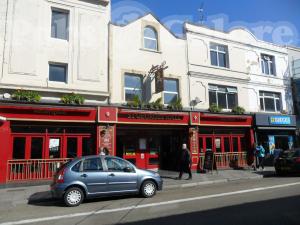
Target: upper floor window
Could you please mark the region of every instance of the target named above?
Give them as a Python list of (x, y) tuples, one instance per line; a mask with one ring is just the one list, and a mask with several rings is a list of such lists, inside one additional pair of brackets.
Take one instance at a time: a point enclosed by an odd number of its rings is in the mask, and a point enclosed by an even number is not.
[(158, 38), (157, 31), (152, 27), (148, 26), (144, 28), (144, 48), (146, 49), (155, 50), (153, 51), (158, 51)]
[(280, 112), (281, 110), (281, 97), (280, 93), (276, 93), (270, 92), (261, 91), (259, 92), (260, 96), (260, 107), (262, 111), (275, 112)]
[(212, 43), (210, 45), (210, 49), (211, 65), (217, 66), (220, 67), (224, 67), (229, 68), (229, 62), (228, 51), (228, 47), (223, 45), (220, 45)]
[(124, 85), (125, 99), (127, 101), (134, 101), (132, 100), (136, 97), (134, 96), (138, 96), (141, 101), (142, 99), (142, 76), (133, 74), (125, 74), (125, 87)]
[(65, 64), (49, 64), (49, 81), (63, 82), (67, 82), (67, 65)]
[(230, 87), (215, 85), (210, 84), (209, 87), (209, 105), (216, 104), (223, 109), (232, 109), (238, 105), (238, 101), (237, 88), (235, 87)]
[(164, 79), (164, 104), (169, 104), (175, 102), (179, 97), (179, 89), (178, 80), (176, 79)]
[(69, 12), (64, 10), (56, 9), (52, 9), (52, 13), (51, 30), (51, 37), (54, 38), (66, 40), (68, 40), (69, 34)]
[(262, 73), (264, 74), (271, 75), (275, 75), (275, 67), (274, 56), (273, 56), (262, 54), (261, 57), (261, 63)]

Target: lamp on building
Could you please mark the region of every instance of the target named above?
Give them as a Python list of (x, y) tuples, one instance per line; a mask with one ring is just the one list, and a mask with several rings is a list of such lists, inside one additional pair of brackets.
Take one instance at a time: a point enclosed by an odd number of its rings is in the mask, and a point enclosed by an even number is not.
[(0, 116), (0, 121), (5, 121), (8, 120), (4, 117)]
[(199, 98), (200, 97), (195, 97), (195, 99), (191, 101), (192, 110), (194, 110), (194, 107), (198, 104), (202, 102)]

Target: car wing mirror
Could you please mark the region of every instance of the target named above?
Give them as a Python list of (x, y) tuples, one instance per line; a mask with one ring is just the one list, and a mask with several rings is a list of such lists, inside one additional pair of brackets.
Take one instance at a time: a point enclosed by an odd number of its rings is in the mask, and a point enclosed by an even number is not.
[(133, 168), (129, 167), (125, 167), (124, 170), (124, 172), (130, 173), (133, 172)]

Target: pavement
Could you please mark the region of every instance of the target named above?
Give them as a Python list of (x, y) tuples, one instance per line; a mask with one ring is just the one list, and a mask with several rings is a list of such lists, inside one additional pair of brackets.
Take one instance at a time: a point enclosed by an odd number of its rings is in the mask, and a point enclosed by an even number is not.
[[(160, 170), (159, 172), (164, 181), (163, 189), (166, 190), (181, 188), (192, 187), (211, 184), (226, 183), (226, 182), (242, 180), (249, 180), (260, 179), (266, 176), (272, 176), (274, 173), (274, 169), (271, 167), (267, 167), (264, 171), (260, 171), (256, 172), (252, 170), (248, 169), (240, 170), (222, 170), (205, 173), (193, 173), (193, 180), (186, 180), (189, 174), (184, 174), (181, 180), (176, 180), (177, 175), (178, 177), (178, 172)], [(7, 209), (16, 207), (17, 205), (37, 202), (42, 201), (46, 201), (53, 198), (52, 197), (49, 190), (49, 184), (45, 185), (27, 186), (18, 186), (0, 189), (0, 210), (5, 208)]]

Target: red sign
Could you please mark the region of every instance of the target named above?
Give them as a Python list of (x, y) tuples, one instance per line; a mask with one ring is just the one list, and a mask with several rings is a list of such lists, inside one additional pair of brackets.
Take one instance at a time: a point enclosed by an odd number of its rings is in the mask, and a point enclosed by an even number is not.
[(37, 121), (52, 121), (75, 122), (89, 122), (94, 123), (96, 120), (96, 112), (97, 112), (95, 108), (83, 107), (60, 107), (56, 106), (26, 105), (0, 105), (0, 115), (7, 118), (7, 120), (14, 120)]
[(98, 110), (98, 122), (115, 123), (117, 122), (117, 108), (113, 107), (99, 107)]
[(99, 129), (99, 133), (100, 137), (99, 138), (100, 142), (99, 147), (100, 148), (99, 151), (103, 150), (105, 148), (108, 150), (110, 155), (114, 155), (114, 144), (115, 130), (115, 126), (110, 126), (108, 127), (104, 126), (100, 126)]
[(189, 114), (187, 113), (175, 112), (167, 112), (145, 111), (127, 110), (123, 109), (119, 109), (118, 116), (118, 123), (123, 123), (144, 124), (154, 124), (175, 125), (188, 125), (189, 121)]
[(242, 115), (233, 115), (217, 114), (213, 114), (201, 113), (200, 116), (200, 124), (198, 125), (205, 126), (232, 126), (251, 127), (252, 125), (252, 116)]

